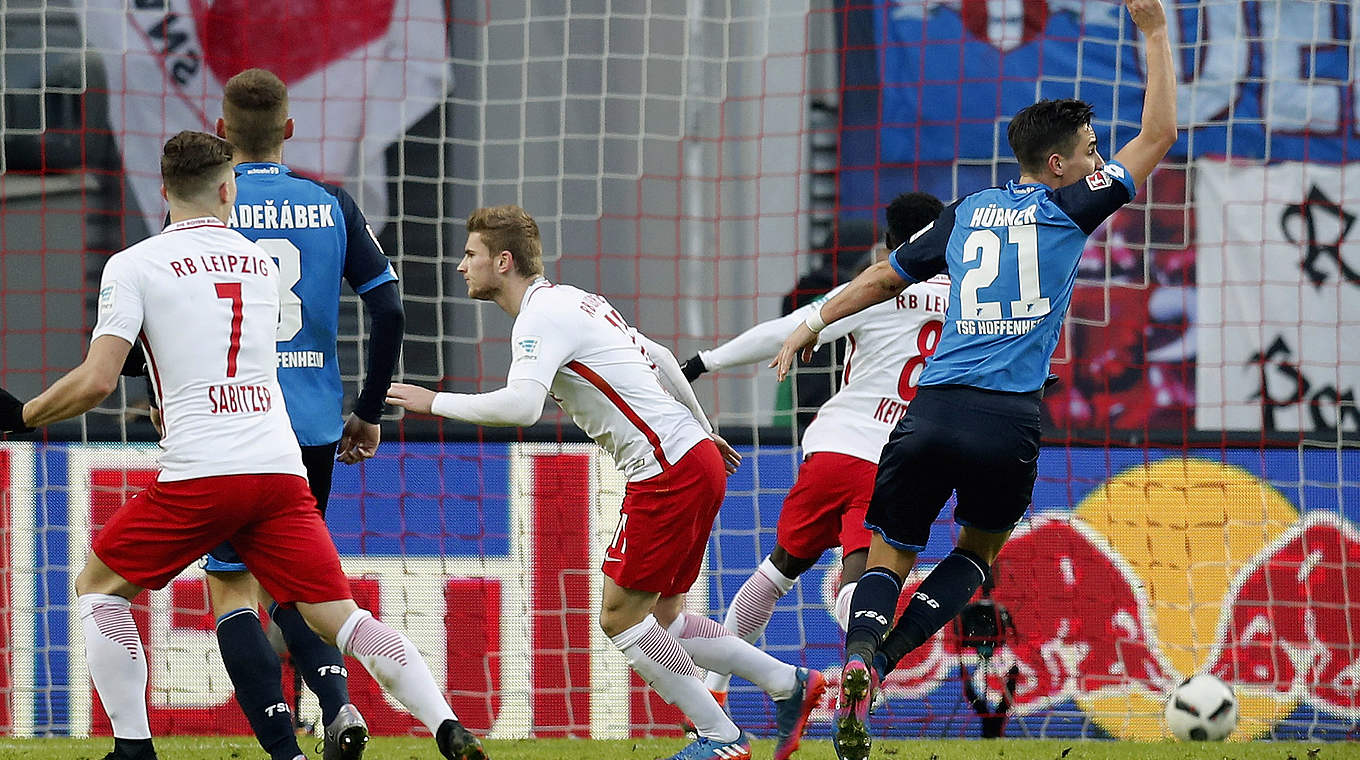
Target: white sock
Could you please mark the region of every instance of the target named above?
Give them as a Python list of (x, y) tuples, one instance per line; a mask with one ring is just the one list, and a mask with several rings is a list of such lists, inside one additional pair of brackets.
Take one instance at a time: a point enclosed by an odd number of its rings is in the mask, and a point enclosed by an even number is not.
[(693, 722), (700, 736), (726, 742), (735, 741), (740, 735), (740, 730), (725, 713), (699, 679), (694, 662), (676, 640), (660, 626), (652, 615), (648, 615), (643, 621), (613, 637), (611, 641), (623, 654), (631, 666), (667, 703), (675, 705)]
[(406, 636), (373, 617), (367, 610), (359, 609), (354, 612), (341, 627), (336, 637), (338, 647), (340, 651), (356, 658), (384, 688), (433, 734), (445, 720), (456, 718), (416, 647)]
[[(767, 556), (753, 574), (747, 579), (734, 597), (726, 614), (723, 625), (742, 639), (753, 644), (761, 636), (769, 622), (778, 599), (787, 594), (796, 582), (796, 578), (789, 578), (781, 573)], [(710, 671), (704, 682), (711, 691), (726, 692), (729, 686), (730, 674)]]
[(851, 611), (851, 602), (857, 582), (848, 582), (838, 592), (835, 603), (834, 614), (836, 621), (843, 632), (848, 631), (849, 619)]
[(77, 599), (84, 632), (87, 665), (94, 685), (111, 723), (114, 737), (125, 739), (151, 739), (146, 701), (147, 669), (145, 653), (130, 608), (130, 601), (120, 596), (100, 594), (82, 594)]
[(796, 667), (782, 662), (735, 635), (725, 627), (706, 617), (683, 611), (671, 625), (669, 631), (691, 656), (696, 664), (710, 671), (737, 675), (755, 684), (777, 701), (789, 698), (797, 686)]

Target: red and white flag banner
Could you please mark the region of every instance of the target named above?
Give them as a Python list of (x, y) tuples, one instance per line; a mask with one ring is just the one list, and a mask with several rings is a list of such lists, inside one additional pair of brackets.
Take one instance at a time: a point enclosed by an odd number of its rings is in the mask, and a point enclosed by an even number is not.
[(159, 194), (159, 154), (165, 140), (182, 129), (213, 131), (220, 113), (224, 82), (243, 69), (260, 66), (276, 73), (287, 83), (297, 133), (285, 144), (284, 163), (306, 175), (345, 186), (355, 196), (376, 230), (386, 220), (387, 208), (385, 148), (441, 102), (450, 85), (445, 7), (441, 0), (357, 0), (343, 4), (320, 0), (289, 0), (264, 4), (247, 0), (88, 0), (83, 16), (88, 46), (102, 57), (107, 72), (110, 121), (135, 198), (152, 231), (160, 229), (166, 208)]

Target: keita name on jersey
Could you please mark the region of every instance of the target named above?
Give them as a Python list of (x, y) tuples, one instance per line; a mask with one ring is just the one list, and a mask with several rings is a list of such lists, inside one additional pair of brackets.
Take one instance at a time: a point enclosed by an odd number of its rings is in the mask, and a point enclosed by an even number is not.
[(1005, 208), (999, 207), (994, 203), (974, 210), (969, 227), (978, 228), (998, 226), (1013, 226), (1031, 224), (1035, 224), (1037, 220), (1037, 206), (1033, 205), (1022, 208)]
[(323, 352), (315, 351), (279, 351), (277, 355), (277, 368), (320, 368), (325, 366), (325, 356)]
[(232, 254), (210, 254), (176, 260), (168, 262), (170, 267), (178, 278), (205, 272), (222, 272), (255, 275), (263, 277), (269, 276), (269, 268), (267, 259), (247, 256), (240, 256)]
[(220, 385), (208, 387), (208, 396), (211, 404), (210, 413), (217, 414), (258, 413), (268, 412), (273, 406), (269, 387), (258, 385)]
[(293, 204), (287, 201), (276, 206), (272, 200), (262, 204), (243, 204), (232, 208), (228, 221), (228, 226), (234, 229), (287, 229), (336, 227), (332, 204)]

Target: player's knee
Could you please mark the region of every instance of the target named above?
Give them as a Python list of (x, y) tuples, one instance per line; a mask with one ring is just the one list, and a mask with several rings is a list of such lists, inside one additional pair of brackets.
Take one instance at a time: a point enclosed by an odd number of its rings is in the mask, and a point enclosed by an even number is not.
[(777, 543), (770, 555), (771, 562), (779, 572), (788, 578), (796, 578), (816, 564), (818, 558), (804, 558), (794, 556)]

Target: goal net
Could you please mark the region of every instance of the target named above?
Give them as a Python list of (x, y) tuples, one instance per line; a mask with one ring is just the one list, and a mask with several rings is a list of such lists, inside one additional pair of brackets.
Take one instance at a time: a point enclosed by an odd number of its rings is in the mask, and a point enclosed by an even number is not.
[[(1143, 67), (1136, 32), (1122, 4), (1103, 0), (790, 0), (562, 0), (248, 3), (243, 0), (6, 0), (0, 22), (3, 138), (0, 385), (27, 399), (81, 361), (107, 256), (161, 227), (156, 156), (164, 139), (182, 129), (213, 130), (226, 77), (252, 64), (272, 68), (288, 82), (297, 135), (284, 148), (291, 168), (350, 189), (397, 268), (407, 314), (402, 379), (461, 392), (498, 389), (508, 367), (510, 318), (468, 297), (458, 272), (467, 213), (479, 206), (516, 202), (540, 222), (549, 278), (603, 294), (631, 323), (684, 358), (797, 306), (855, 275), (883, 230), (883, 206), (901, 191), (928, 190), (946, 201), (1017, 175), (1004, 138), (1010, 114), (1040, 97), (1079, 97), (1093, 103), (1103, 157), (1138, 132)], [(1033, 507), (996, 563), (991, 597), (1014, 624), (986, 648), (951, 625), (902, 663), (873, 719), (877, 736), (975, 737), (1003, 702), (1008, 736), (1161, 739), (1166, 693), (1187, 676), (1210, 671), (1235, 685), (1243, 715), (1238, 737), (1349, 739), (1360, 713), (1360, 534), (1360, 412), (1354, 404), (1360, 369), (1343, 340), (1360, 322), (1358, 94), (1349, 73), (1360, 59), (1360, 18), (1346, 2), (1167, 2), (1180, 78), (1181, 141), (1134, 201), (1090, 237), (1054, 370)], [(597, 627), (602, 551), (615, 531), (625, 478), (552, 407), (532, 429), (490, 430), (391, 414), (378, 455), (360, 467), (337, 465), (328, 521), (358, 602), (412, 637), (464, 722), (479, 735), (613, 737), (679, 734), (680, 715), (637, 679)], [(10, 736), (109, 734), (108, 720), (89, 683), (71, 585), (101, 524), (154, 475), (157, 452), (142, 387), (131, 381), (91, 414), (0, 447), (0, 724)], [(776, 521), (799, 464), (798, 435), (854, 359), (845, 345), (801, 368), (784, 388), (759, 364), (706, 375), (694, 385), (724, 434), (743, 452), (689, 607), (718, 617), (773, 544)], [(194, 567), (134, 607), (149, 659), (153, 732), (248, 734), (219, 657), (201, 572)], [(780, 658), (839, 677), (842, 637), (832, 614), (840, 559), (829, 552), (779, 604), (761, 644)], [(421, 731), (358, 666), (350, 669), (353, 698), (378, 735)], [(356, 297), (344, 290), (340, 360), (348, 388), (358, 386), (367, 329)], [(760, 736), (774, 733), (769, 698), (738, 679), (730, 692), (734, 719)], [(957, 530), (945, 510), (909, 586), (948, 552)], [(810, 736), (829, 735), (829, 702), (813, 714)], [(299, 720), (320, 718), (313, 698), (301, 695)]]

